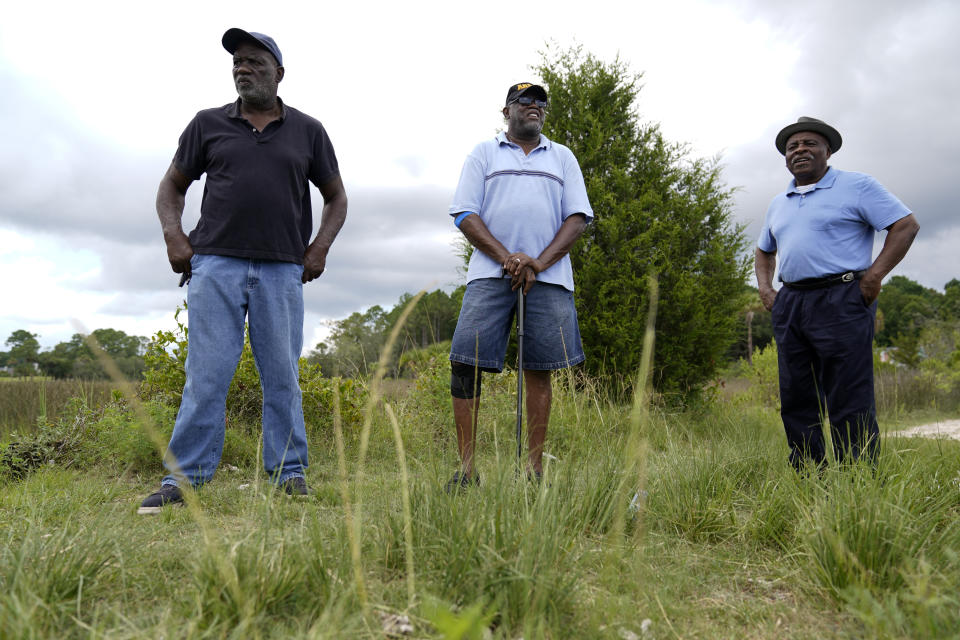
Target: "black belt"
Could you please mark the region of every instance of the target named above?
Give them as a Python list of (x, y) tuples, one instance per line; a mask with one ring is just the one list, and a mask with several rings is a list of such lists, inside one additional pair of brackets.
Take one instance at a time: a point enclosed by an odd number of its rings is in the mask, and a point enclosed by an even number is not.
[(850, 282), (861, 279), (866, 270), (859, 271), (851, 271), (843, 273), (830, 275), (818, 278), (810, 278), (792, 282), (783, 282), (784, 286), (792, 289), (803, 290), (809, 290), (823, 288)]

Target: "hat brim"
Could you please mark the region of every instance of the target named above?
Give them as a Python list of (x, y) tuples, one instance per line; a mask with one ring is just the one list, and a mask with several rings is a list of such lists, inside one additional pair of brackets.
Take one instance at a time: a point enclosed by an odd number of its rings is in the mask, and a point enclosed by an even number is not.
[(823, 122), (797, 122), (784, 127), (778, 134), (775, 141), (776, 147), (782, 155), (786, 155), (786, 144), (789, 138), (797, 132), (808, 131), (820, 134), (827, 139), (831, 154), (837, 152), (840, 148), (842, 144), (842, 138), (840, 133), (833, 127)]
[(542, 86), (538, 85), (532, 85), (521, 92), (519, 95), (536, 94), (541, 100), (547, 101), (548, 99), (547, 94), (545, 90)]
[(504, 106), (507, 106), (521, 96), (531, 94), (545, 101), (548, 101), (548, 97), (546, 91), (541, 85), (532, 84), (519, 92), (509, 92)]
[(267, 50), (261, 42), (247, 31), (237, 28), (230, 28), (223, 34), (222, 41), (223, 46), (230, 54), (235, 53), (236, 49), (243, 43), (252, 44), (262, 49)]
[(277, 64), (282, 66), (281, 60), (277, 58), (277, 54), (268, 47), (259, 39), (250, 33), (240, 28), (230, 28), (224, 34), (222, 38), (222, 45), (232, 55), (241, 44), (251, 44), (271, 54), (277, 62)]

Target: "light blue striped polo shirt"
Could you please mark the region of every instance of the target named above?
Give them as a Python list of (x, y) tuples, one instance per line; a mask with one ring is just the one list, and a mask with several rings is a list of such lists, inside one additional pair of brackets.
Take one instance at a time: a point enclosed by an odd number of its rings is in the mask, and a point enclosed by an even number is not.
[[(454, 217), (463, 212), (477, 213), (493, 236), (511, 252), (519, 251), (536, 258), (554, 238), (564, 220), (572, 214), (583, 213), (589, 223), (593, 217), (580, 167), (573, 153), (565, 146), (540, 135), (540, 144), (527, 155), (502, 132), (493, 139), (478, 144), (465, 161), (449, 212)], [(537, 275), (538, 281), (560, 285), (571, 291), (574, 287), (571, 260), (567, 255), (550, 267)], [(501, 265), (480, 251), (474, 251), (468, 267), (467, 280), (501, 276)]]
[(786, 191), (775, 197), (768, 208), (757, 246), (767, 253), (775, 251), (781, 280), (789, 282), (866, 269), (872, 264), (874, 234), (911, 213), (907, 207), (872, 177), (867, 174), (837, 170), (830, 167), (813, 190), (803, 193), (797, 190), (795, 180), (791, 181)]

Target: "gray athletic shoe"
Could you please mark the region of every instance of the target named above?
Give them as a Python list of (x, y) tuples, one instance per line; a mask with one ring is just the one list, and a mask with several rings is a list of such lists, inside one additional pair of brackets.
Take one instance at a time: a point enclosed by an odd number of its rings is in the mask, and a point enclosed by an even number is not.
[(140, 515), (155, 515), (160, 513), (166, 505), (183, 506), (183, 498), (182, 493), (176, 485), (163, 484), (158, 492), (153, 493), (143, 500), (137, 512)]

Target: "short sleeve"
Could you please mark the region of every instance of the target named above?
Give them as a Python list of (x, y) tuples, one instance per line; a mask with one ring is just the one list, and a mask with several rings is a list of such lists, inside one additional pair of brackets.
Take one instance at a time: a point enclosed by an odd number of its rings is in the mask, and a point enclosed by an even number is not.
[(877, 231), (882, 230), (904, 217), (913, 213), (905, 205), (874, 178), (868, 175), (863, 175), (859, 188), (860, 197), (859, 202), (860, 215)]
[(777, 251), (777, 242), (771, 231), (769, 224), (771, 213), (769, 208), (764, 218), (764, 219), (757, 245), (760, 250), (770, 254)]
[(484, 199), (484, 186), (485, 182), (484, 167), (479, 146), (465, 160), (454, 196), (448, 211), (451, 216), (455, 216), (462, 212), (480, 213)]
[(309, 178), (314, 185), (319, 186), (327, 183), (339, 173), (339, 167), (333, 146), (323, 126), (317, 123), (317, 130), (314, 136), (312, 157)]
[(589, 201), (582, 172), (575, 156), (568, 150), (564, 165), (564, 180), (561, 204), (561, 217), (564, 221), (571, 215), (579, 213), (585, 215), (588, 223), (592, 221), (594, 217)]
[(206, 154), (204, 152), (202, 140), (202, 129), (199, 114), (191, 120), (180, 137), (174, 160), (175, 167), (185, 176), (194, 180), (198, 180), (206, 170), (207, 166)]

